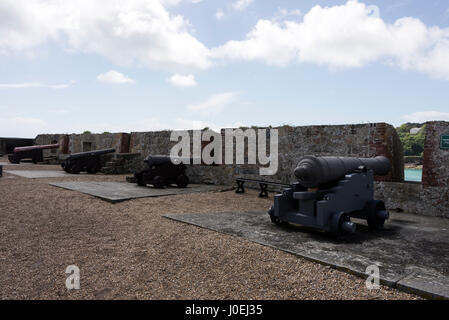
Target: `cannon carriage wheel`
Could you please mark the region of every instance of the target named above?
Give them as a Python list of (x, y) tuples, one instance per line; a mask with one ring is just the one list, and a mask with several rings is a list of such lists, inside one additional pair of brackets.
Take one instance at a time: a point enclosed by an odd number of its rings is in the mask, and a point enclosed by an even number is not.
[(343, 236), (347, 235), (352, 234), (356, 231), (356, 227), (355, 223), (351, 222), (350, 217), (347, 213), (343, 212), (336, 212), (331, 218), (330, 225), (331, 229), (330, 231), (334, 234), (338, 236)]
[(153, 183), (154, 187), (158, 188), (162, 188), (166, 185), (166, 181), (164, 177), (162, 176), (155, 176), (153, 180)]
[(288, 224), (288, 223), (279, 219), (279, 217), (274, 216), (274, 211), (275, 213), (274, 206), (275, 205), (271, 206), (269, 210), (268, 211), (270, 218), (272, 222), (273, 223), (279, 226), (283, 226)]
[(68, 163), (70, 164), (66, 164), (64, 168), (67, 173), (74, 174), (78, 174), (82, 171), (81, 170), (75, 163)]
[(94, 174), (98, 173), (101, 169), (100, 167), (94, 166), (96, 167), (87, 166), (86, 168), (86, 172), (90, 174)]
[(135, 174), (134, 172), (134, 177), (136, 182), (138, 186), (142, 186), (144, 187), (148, 184), (144, 181), (143, 177), (143, 173), (141, 172), (136, 172)]
[(185, 188), (189, 184), (189, 180), (187, 176), (183, 174), (181, 174), (177, 176), (176, 181), (176, 185), (180, 188)]
[(388, 219), (389, 215), (385, 205), (383, 201), (377, 200), (372, 200), (367, 203), (366, 208), (367, 222), (370, 229), (374, 230), (378, 230), (383, 228), (385, 220)]

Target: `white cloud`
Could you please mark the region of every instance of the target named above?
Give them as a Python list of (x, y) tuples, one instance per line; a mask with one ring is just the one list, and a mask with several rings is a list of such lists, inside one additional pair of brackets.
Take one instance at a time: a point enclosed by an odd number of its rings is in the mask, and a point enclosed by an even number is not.
[(182, 87), (192, 87), (197, 85), (197, 83), (194, 77), (195, 76), (191, 74), (184, 76), (179, 74), (175, 74), (168, 79), (168, 80), (172, 85)]
[(121, 73), (114, 70), (111, 70), (107, 72), (97, 76), (97, 81), (105, 83), (118, 84), (131, 84), (135, 82), (134, 80), (128, 77)]
[(37, 88), (39, 87), (44, 88), (59, 89), (63, 89), (67, 88), (76, 82), (72, 80), (68, 83), (63, 84), (59, 84), (49, 85), (38, 82), (34, 82), (16, 83), (6, 83), (0, 84), (0, 89), (14, 89), (33, 88)]
[(402, 68), (423, 72), (433, 77), (449, 80), (449, 28), (428, 27), (418, 19), (407, 17), (399, 19), (392, 24), (387, 23), (378, 16), (372, 6), (368, 6), (355, 0), (350, 0), (346, 4), (329, 7), (315, 6), (306, 14), (300, 22), (259, 20), (251, 31), (247, 34), (246, 39), (239, 41), (230, 41), (222, 46), (213, 49), (213, 57), (234, 60), (259, 60), (274, 65), (284, 66), (294, 62), (299, 63), (307, 62), (327, 66), (331, 69), (361, 67), (369, 63), (379, 61)]
[(220, 21), (221, 20), (224, 18), (224, 13), (222, 9), (220, 8), (218, 8), (215, 14), (215, 18)]
[(215, 94), (209, 97), (206, 101), (196, 104), (191, 104), (187, 106), (188, 110), (199, 113), (204, 115), (208, 115), (220, 113), (222, 111), (228, 106), (233, 103), (237, 101), (237, 99), (241, 92), (227, 92), (223, 93)]
[[(99, 1), (81, 0), (52, 1), (44, 0), (1, 0), (0, 5), (0, 54), (33, 54), (38, 47), (50, 41), (58, 42), (69, 52), (95, 53), (102, 56), (118, 65), (135, 65), (166, 69), (176, 73), (189, 73), (193, 69), (207, 69), (212, 65), (213, 59), (244, 60), (258, 60), (274, 65), (286, 66), (291, 63), (312, 63), (326, 66), (332, 69), (361, 67), (374, 62), (380, 62), (407, 70), (413, 70), (425, 73), (435, 78), (449, 79), (449, 29), (426, 25), (417, 18), (406, 17), (389, 24), (378, 16), (373, 8), (355, 0), (350, 0), (346, 4), (327, 7), (315, 6), (299, 21), (286, 21), (288, 16), (297, 16), (301, 13), (297, 10), (279, 9), (271, 20), (259, 20), (242, 41), (232, 40), (211, 50), (193, 36), (192, 26), (183, 16), (170, 14), (164, 6), (180, 4), (183, 0), (159, 0)], [(232, 7), (238, 11), (247, 8), (254, 0), (238, 0), (232, 2)], [(216, 18), (221, 19), (223, 15), (217, 9)], [(191, 3), (199, 1), (187, 0)]]
[(33, 82), (31, 83), (21, 83), (11, 84), (3, 83), (5, 84), (0, 84), (0, 89), (13, 89), (30, 88), (41, 87), (42, 85), (42, 84), (37, 82)]
[(182, 2), (190, 2), (194, 4), (196, 4), (202, 2), (202, 0), (161, 0), (161, 3), (166, 6), (174, 6), (180, 4)]
[[(42, 0), (1, 0), (0, 5), (0, 54), (27, 53), (32, 53), (34, 49), (50, 40), (59, 41), (67, 50), (75, 52), (96, 53), (119, 65), (125, 65), (133, 63), (153, 68), (177, 69), (182, 68), (197, 68), (204, 69), (210, 66), (209, 51), (203, 44), (190, 34), (191, 25), (182, 15), (171, 15), (164, 7), (159, 0), (151, 0), (110, 1), (102, 0), (97, 1), (83, 0), (50, 1)], [(168, 1), (174, 4), (178, 1)]]
[(242, 11), (246, 9), (248, 6), (252, 4), (254, 0), (237, 0), (236, 2), (232, 3), (232, 7), (236, 10), (238, 11)]
[(173, 6), (177, 5), (184, 0), (162, 0), (160, 1), (162, 5), (167, 6)]
[(278, 7), (278, 9), (272, 20), (274, 21), (278, 21), (283, 20), (287, 17), (297, 17), (302, 15), (301, 11), (297, 9), (293, 10), (290, 10), (283, 8)]
[(422, 112), (416, 112), (406, 115), (403, 116), (403, 119), (408, 122), (413, 122), (422, 123), (428, 121), (449, 121), (449, 113), (447, 112), (431, 111), (424, 111)]

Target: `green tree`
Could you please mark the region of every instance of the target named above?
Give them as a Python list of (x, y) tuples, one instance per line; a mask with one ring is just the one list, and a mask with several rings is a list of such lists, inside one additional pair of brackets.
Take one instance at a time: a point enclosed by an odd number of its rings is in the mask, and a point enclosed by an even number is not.
[[(425, 125), (417, 123), (406, 123), (395, 129), (398, 133), (400, 139), (403, 145), (404, 151), (404, 155), (409, 156), (422, 156), (424, 151), (425, 131)], [(410, 134), (410, 128), (422, 128), (419, 133), (415, 134)]]

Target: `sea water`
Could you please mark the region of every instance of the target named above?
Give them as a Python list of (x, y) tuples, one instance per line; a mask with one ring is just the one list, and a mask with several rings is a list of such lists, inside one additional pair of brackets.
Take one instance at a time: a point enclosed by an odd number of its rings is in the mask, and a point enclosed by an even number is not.
[(404, 170), (404, 180), (406, 181), (410, 181), (421, 182), (422, 180), (422, 169), (418, 169), (406, 168)]

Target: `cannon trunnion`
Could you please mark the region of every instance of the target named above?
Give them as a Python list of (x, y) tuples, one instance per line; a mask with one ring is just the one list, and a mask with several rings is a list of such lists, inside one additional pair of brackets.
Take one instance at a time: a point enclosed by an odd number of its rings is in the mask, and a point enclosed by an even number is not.
[(174, 184), (181, 188), (185, 187), (189, 184), (189, 180), (185, 173), (186, 168), (180, 158), (171, 160), (169, 156), (157, 155), (156, 156), (150, 155), (144, 161), (147, 167), (147, 168), (134, 174), (135, 179), (138, 185), (143, 186), (150, 184), (157, 188), (162, 188), (167, 185)]
[(105, 149), (103, 150), (99, 150), (72, 154), (68, 157), (65, 160), (61, 165), (64, 170), (68, 173), (73, 174), (78, 174), (81, 172), (85, 172), (89, 173), (94, 174), (100, 171), (102, 167), (103, 162), (100, 155), (102, 155), (115, 152), (115, 149)]
[(378, 229), (383, 227), (385, 221), (389, 216), (384, 203), (374, 199), (374, 175), (384, 175), (388, 173), (391, 167), (389, 160), (383, 156), (372, 158), (324, 157), (307, 156), (300, 159), (294, 173), (299, 181), (284, 189), (283, 193), (275, 196), (273, 205), (268, 212), (272, 221), (279, 225), (286, 223), (297, 224), (337, 234), (354, 233), (357, 226), (351, 221), (351, 217), (355, 218), (366, 219), (370, 229)]

